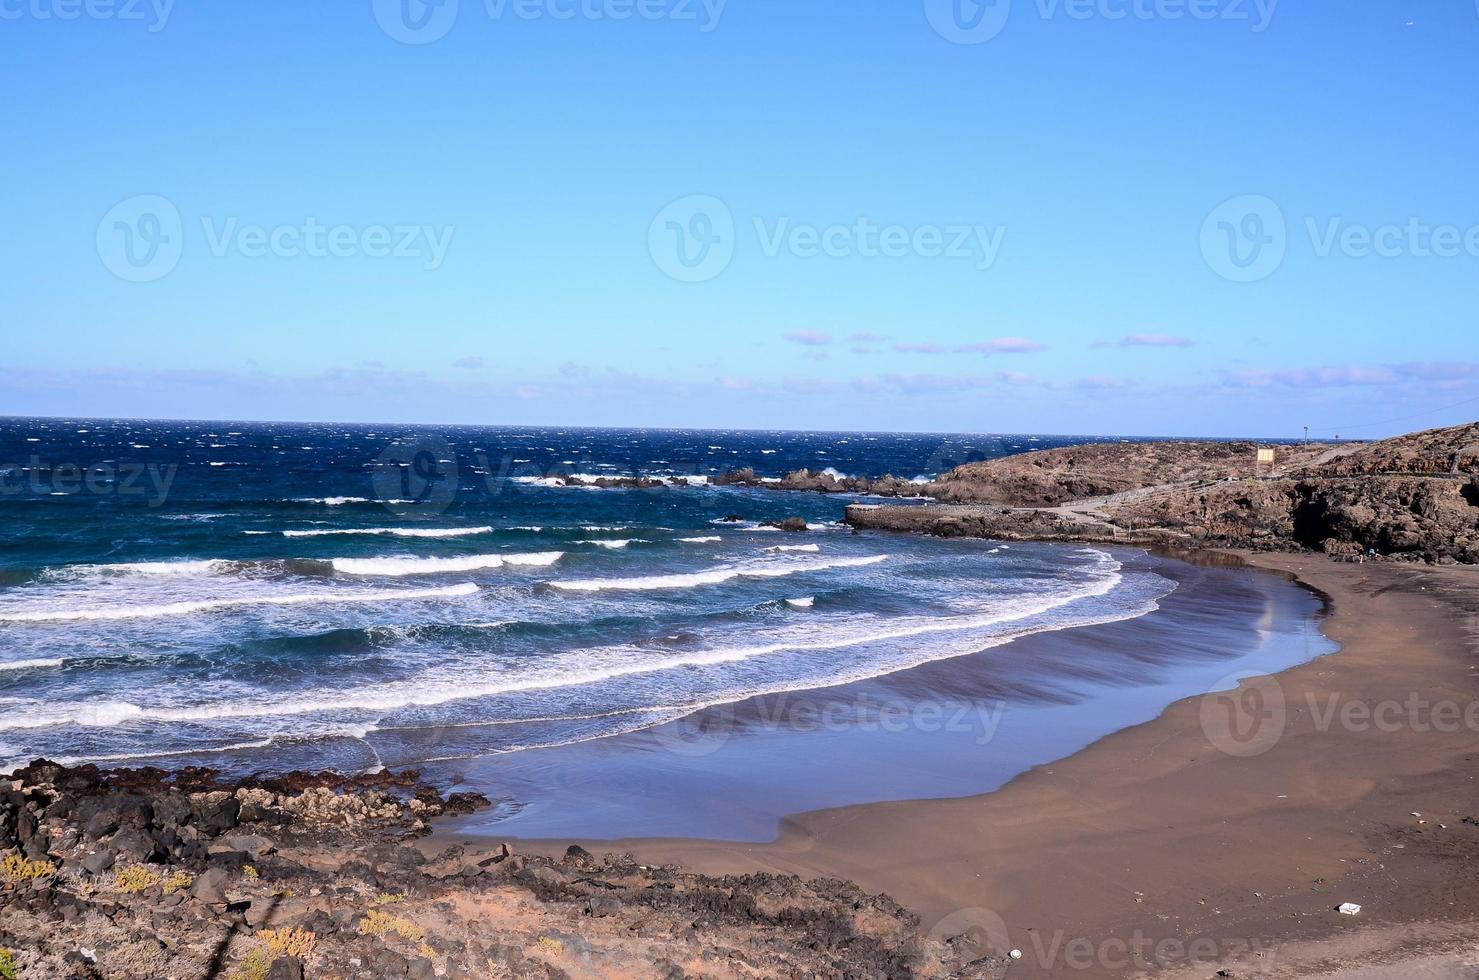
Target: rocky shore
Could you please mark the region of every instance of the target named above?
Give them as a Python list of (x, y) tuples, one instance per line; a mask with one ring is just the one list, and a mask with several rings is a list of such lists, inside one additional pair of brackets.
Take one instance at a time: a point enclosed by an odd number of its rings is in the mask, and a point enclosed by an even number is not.
[(0, 975), (9, 980), (48, 980), (52, 978), (290, 980), (301, 978), (642, 977), (922, 977), (999, 975), (1003, 961), (970, 956), (971, 945), (924, 936), (915, 917), (893, 901), (842, 881), (767, 874), (712, 877), (635, 864), (628, 856), (595, 857), (576, 846), (557, 857), (515, 853), (507, 846), (418, 848), (431, 820), (488, 805), (478, 793), (439, 794), (411, 772), (358, 777), (295, 773), (279, 778), (223, 782), (210, 770), (68, 768), (39, 761), (0, 779)]
[[(912, 490), (942, 503), (923, 506), (849, 506), (846, 520), (855, 527), (955, 536), (1241, 548), (1257, 551), (1316, 551), (1338, 558), (1385, 558), (1443, 564), (1479, 564), (1479, 422), (1366, 444), (1263, 447), (1243, 442), (1108, 443), (1035, 452), (963, 466)], [(800, 487), (815, 480), (803, 471), (784, 482)], [(856, 491), (891, 496), (891, 483)], [(1260, 448), (1274, 458), (1259, 461)]]

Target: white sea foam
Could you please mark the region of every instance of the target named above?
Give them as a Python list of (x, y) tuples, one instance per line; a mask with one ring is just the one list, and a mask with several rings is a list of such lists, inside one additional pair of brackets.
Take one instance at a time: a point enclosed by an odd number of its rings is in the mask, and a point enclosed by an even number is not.
[(219, 754), (238, 751), (244, 751), (270, 747), (276, 740), (276, 736), (262, 739), (212, 747), (203, 747), (165, 751), (126, 753), (109, 755), (75, 756), (58, 758), (55, 761), (64, 766), (75, 766), (90, 763), (115, 762), (147, 759), (184, 757)]
[(592, 545), (608, 549), (622, 549), (633, 543), (650, 543), (645, 539), (634, 538), (632, 539), (589, 539), (579, 540), (575, 543)]
[(39, 702), (29, 706), (24, 713), (12, 713), (0, 718), (0, 730), (42, 728), (60, 724), (73, 724), (88, 727), (114, 727), (141, 716), (144, 709), (132, 703), (103, 700), (89, 703), (64, 703), (54, 708), (45, 708)]
[(789, 598), (784, 601), (790, 608), (799, 610), (812, 608), (815, 601), (815, 597), (803, 597), (799, 598)]
[(398, 557), (382, 557), (362, 559), (338, 558), (331, 560), (334, 570), (345, 574), (361, 576), (402, 576), (467, 572), (513, 566), (548, 567), (564, 556), (562, 551), (533, 553), (505, 553), (436, 558)]
[(774, 578), (815, 571), (872, 565), (887, 560), (888, 556), (878, 555), (817, 562), (723, 567), (698, 572), (645, 577), (561, 581), (552, 581), (551, 585), (561, 590), (587, 592), (614, 591), (637, 591), (690, 588), (723, 583), (739, 578)]
[(511, 482), (525, 485), (538, 486), (557, 489), (575, 489), (599, 491), (606, 488), (593, 485), (591, 481), (602, 478), (612, 478), (613, 474), (608, 474), (603, 477), (584, 474), (570, 474), (568, 479), (575, 482), (567, 482), (567, 477), (544, 477), (526, 476), (510, 477)]
[(183, 560), (68, 566), (66, 570), (76, 572), (96, 572), (161, 576), (195, 576), (217, 574), (227, 570), (230, 563), (224, 560), (213, 559), (209, 560)]
[(8, 610), (0, 611), (0, 622), (44, 622), (121, 620), (184, 615), (212, 610), (263, 605), (277, 606), (397, 601), (460, 597), (475, 594), (479, 589), (474, 583), (463, 583), (455, 586), (416, 590), (385, 590), (329, 593), (323, 592), (293, 594), (226, 597), (152, 605), (121, 606), (92, 609), (74, 609), (70, 603), (64, 608)]
[(688, 543), (713, 543), (722, 541), (722, 536), (706, 536), (684, 537), (677, 539), (681, 542)]
[(46, 658), (44, 659), (34, 659), (6, 662), (0, 662), (0, 671), (9, 671), (31, 669), (42, 669), (61, 666), (66, 662), (66, 658)]
[[(640, 648), (621, 646), (574, 651), (574, 658), (527, 675), (478, 682), (466, 676), (431, 676), (343, 689), (319, 689), (288, 698), (274, 696), (255, 701), (243, 699), (188, 707), (141, 707), (132, 703), (111, 701), (35, 705), (33, 709), (0, 719), (0, 730), (70, 724), (109, 726), (137, 720), (202, 721), (249, 717), (301, 715), (340, 710), (384, 711), (429, 706), (519, 692), (560, 689), (677, 669), (721, 665), (791, 651), (826, 651), (924, 636), (978, 631), (1030, 618), (1083, 599), (1108, 593), (1122, 582), (1119, 563), (1109, 555), (1089, 549), (1097, 557), (1094, 580), (1064, 592), (1022, 597), (975, 614), (942, 618), (910, 617), (895, 622), (860, 615), (846, 632), (831, 624), (818, 640), (815, 628), (796, 636), (756, 645), (705, 649), (649, 660), (639, 660)], [(1009, 633), (972, 637), (957, 645), (897, 644), (894, 657), (861, 665), (828, 678), (828, 684), (847, 683), (985, 649), (1032, 633), (1132, 618), (1156, 608), (1156, 597), (1145, 596), (1137, 604), (1068, 623), (1054, 622)], [(762, 694), (817, 686), (815, 678), (778, 682), (687, 707), (691, 709)]]
[(773, 525), (762, 524), (756, 521), (746, 520), (733, 521), (725, 518), (716, 518), (708, 522), (714, 525), (740, 530), (762, 532), (779, 532), (781, 529)]
[(544, 552), (506, 554), (502, 556), (506, 565), (544, 567), (555, 564), (565, 553), (557, 551)]
[(306, 537), (355, 535), (373, 535), (415, 538), (443, 538), (480, 535), (490, 533), (494, 530), (490, 525), (466, 528), (385, 528), (285, 530), (280, 533), (289, 538)]
[(794, 552), (815, 553), (820, 551), (820, 546), (816, 544), (804, 544), (800, 545), (782, 545), (766, 547), (763, 550), (767, 552)]

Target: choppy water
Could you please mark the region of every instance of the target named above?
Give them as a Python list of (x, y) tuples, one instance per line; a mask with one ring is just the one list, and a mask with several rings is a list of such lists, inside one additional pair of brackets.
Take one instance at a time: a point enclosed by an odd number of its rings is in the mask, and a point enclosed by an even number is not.
[[(459, 429), (0, 419), (0, 766), (31, 757), (248, 769), (401, 765), (569, 744), (657, 725), (708, 704), (854, 681), (997, 646), (1024, 634), (1143, 616), (1174, 586), (1152, 570), (1130, 570), (1103, 550), (856, 535), (838, 523), (848, 498), (709, 486), (709, 477), (741, 465), (773, 478), (801, 466), (849, 474), (927, 477), (963, 461), (1084, 440), (1065, 438), (625, 430)], [(600, 489), (559, 485), (567, 474), (683, 476), (686, 488)], [(813, 529), (788, 535), (758, 522), (800, 513)]]

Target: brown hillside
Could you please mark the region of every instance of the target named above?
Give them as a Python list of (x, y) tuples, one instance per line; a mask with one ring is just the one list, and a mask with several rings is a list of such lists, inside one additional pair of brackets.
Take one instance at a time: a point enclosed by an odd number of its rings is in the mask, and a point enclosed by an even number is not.
[(1348, 476), (1378, 474), (1447, 474), (1479, 472), (1479, 422), (1464, 425), (1423, 431), (1376, 442), (1311, 466), (1309, 475), (1330, 476)]
[(997, 503), (1014, 506), (1055, 506), (1073, 500), (1097, 497), (1168, 483), (1201, 482), (1286, 472), (1310, 464), (1336, 447), (1320, 444), (1275, 447), (1275, 467), (1257, 463), (1257, 444), (1251, 442), (1193, 441), (1096, 443), (1038, 451), (960, 466), (924, 488), (925, 493), (942, 501), (961, 503)]

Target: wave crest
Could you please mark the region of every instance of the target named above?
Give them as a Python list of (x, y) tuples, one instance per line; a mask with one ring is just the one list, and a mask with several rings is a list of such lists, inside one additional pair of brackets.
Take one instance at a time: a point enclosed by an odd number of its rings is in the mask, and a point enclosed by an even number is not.
[(888, 560), (887, 554), (816, 562), (764, 566), (724, 567), (698, 572), (658, 576), (584, 580), (554, 581), (549, 584), (555, 588), (567, 591), (591, 592), (610, 591), (639, 591), (689, 588), (723, 583), (739, 578), (774, 578), (814, 571), (868, 566)]
[(312, 604), (397, 601), (461, 597), (475, 594), (479, 588), (471, 582), (453, 586), (427, 589), (378, 590), (343, 593), (313, 593), (227, 597), (164, 604), (110, 607), (86, 610), (60, 609), (25, 610), (13, 612), (0, 612), (0, 622), (41, 622), (104, 621), (175, 616), (221, 609), (262, 605), (282, 606)]
[(289, 538), (331, 536), (362, 535), (392, 536), (414, 538), (443, 538), (480, 535), (494, 532), (492, 525), (467, 528), (400, 528), (322, 529), (294, 529), (280, 531), (282, 535)]
[(546, 567), (553, 565), (563, 557), (564, 552), (552, 552), (490, 554), (435, 558), (397, 557), (380, 557), (363, 559), (335, 558), (331, 563), (335, 571), (345, 574), (360, 576), (398, 577), (431, 574), (460, 573), (500, 568), (506, 566)]

